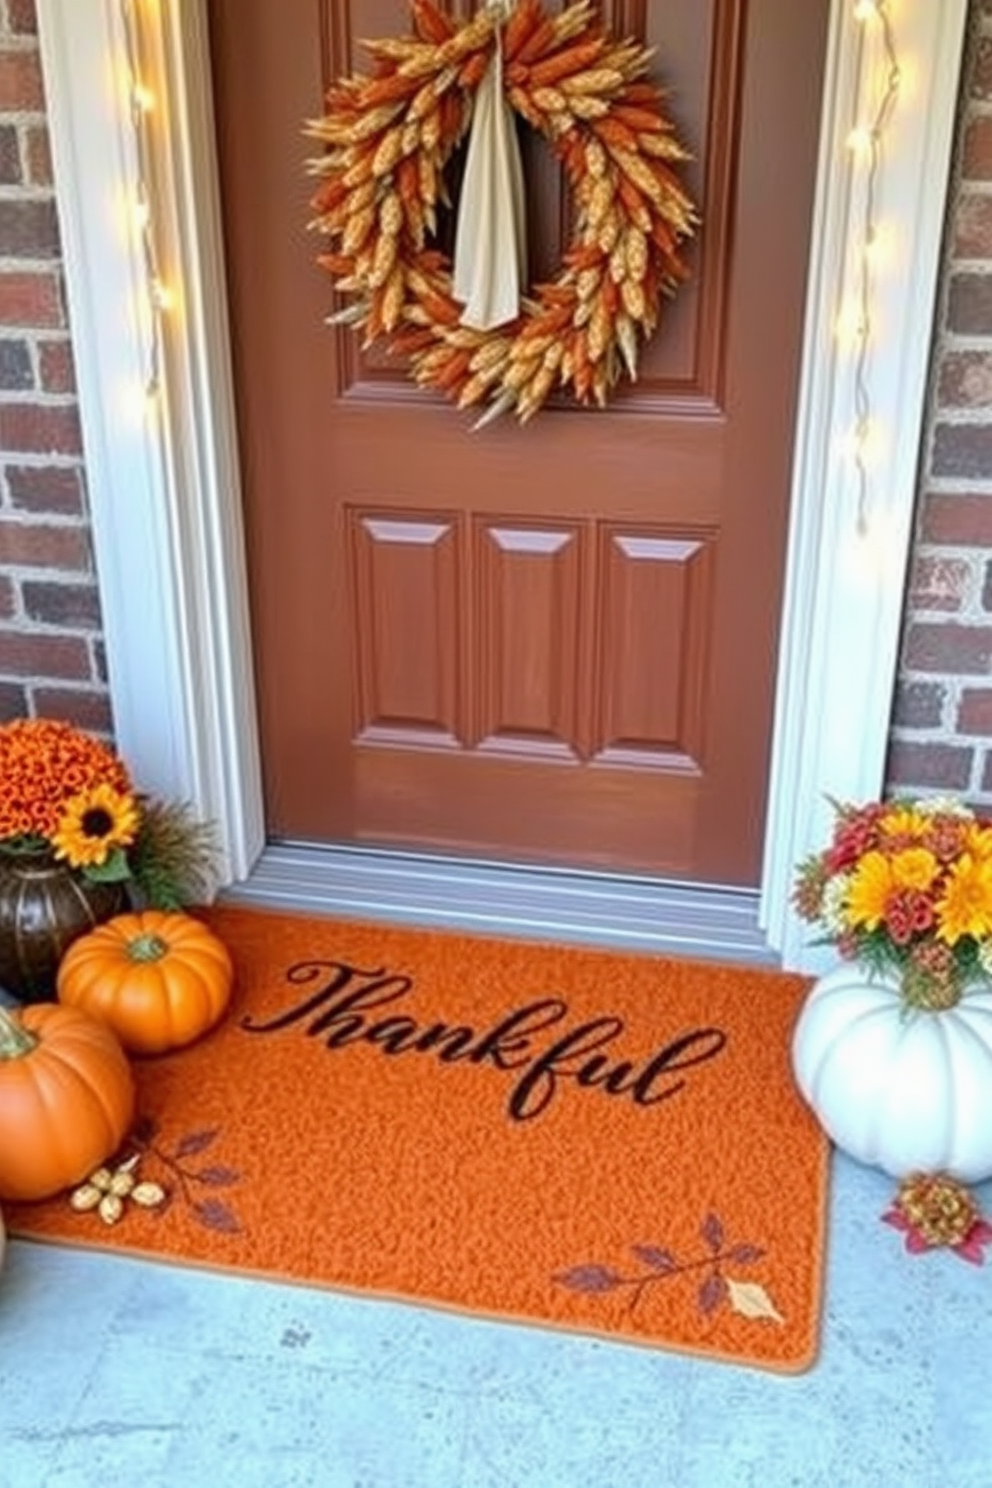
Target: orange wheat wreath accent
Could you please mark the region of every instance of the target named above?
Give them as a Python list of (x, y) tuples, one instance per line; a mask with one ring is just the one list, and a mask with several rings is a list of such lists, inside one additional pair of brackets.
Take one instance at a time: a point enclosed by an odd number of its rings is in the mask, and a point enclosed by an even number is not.
[[(539, 0), (522, 0), (502, 25), (490, 9), (459, 26), (430, 0), (412, 0), (412, 36), (364, 42), (373, 59), (373, 73), (340, 79), (328, 93), (326, 115), (307, 130), (328, 148), (310, 167), (323, 178), (313, 201), (315, 228), (330, 238), (332, 250), (318, 258), (350, 303), (330, 320), (362, 327), (365, 347), (383, 338), (391, 353), (408, 358), (412, 377), (422, 386), (440, 390), (461, 408), (486, 406), (477, 427), (510, 410), (526, 423), (559, 384), (580, 401), (604, 404), (623, 371), (636, 379), (639, 343), (657, 328), (662, 300), (688, 276), (679, 245), (695, 229), (696, 213), (673, 168), (687, 157), (662, 109), (662, 92), (646, 78), (652, 53), (634, 40), (618, 41), (607, 34), (587, 0), (551, 17)], [(566, 172), (574, 204), (573, 234), (556, 281), (535, 286), (516, 321), (486, 332), (462, 326), (462, 307), (452, 296), (451, 262), (431, 245), (439, 202), (448, 204), (443, 170), (468, 129), (475, 94), (498, 45), (502, 46), (504, 86), (513, 109), (550, 141)]]

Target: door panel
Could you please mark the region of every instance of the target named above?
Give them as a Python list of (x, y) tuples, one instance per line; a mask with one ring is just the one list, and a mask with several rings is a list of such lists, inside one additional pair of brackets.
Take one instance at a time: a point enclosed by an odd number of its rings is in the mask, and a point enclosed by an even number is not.
[[(210, 0), (218, 119), (269, 831), (278, 838), (390, 844), (628, 870), (732, 884), (756, 883), (760, 862), (796, 386), (828, 0), (613, 0), (602, 8), (610, 26), (652, 44), (680, 134), (695, 154), (686, 176), (704, 221), (690, 252), (692, 279), (666, 308), (636, 385), (622, 388), (606, 411), (550, 406), (524, 431), (509, 420), (473, 435), (469, 419), (417, 388), (376, 349), (363, 353), (352, 332), (322, 323), (332, 307), (329, 281), (315, 265), (303, 121), (317, 114), (328, 82), (361, 60), (356, 38), (408, 29), (402, 0)], [(569, 233), (567, 200), (545, 142), (526, 138), (531, 275), (553, 273)]]

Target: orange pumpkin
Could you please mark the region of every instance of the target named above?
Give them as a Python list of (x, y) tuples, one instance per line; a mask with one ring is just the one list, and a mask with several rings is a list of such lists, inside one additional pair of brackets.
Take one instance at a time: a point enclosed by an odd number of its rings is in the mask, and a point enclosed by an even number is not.
[(79, 1008), (109, 1024), (129, 1053), (160, 1054), (192, 1042), (219, 1022), (229, 1003), (233, 981), (233, 965), (225, 945), (203, 922), (186, 913), (148, 910), (115, 917), (73, 942), (62, 959), (57, 974), (57, 993), (60, 1003)]
[(14, 1012), (0, 1008), (0, 1199), (38, 1200), (74, 1185), (113, 1154), (123, 1142), (134, 1116), (135, 1092), (131, 1069), (118, 1039), (105, 1025), (76, 1009), (40, 1003)]

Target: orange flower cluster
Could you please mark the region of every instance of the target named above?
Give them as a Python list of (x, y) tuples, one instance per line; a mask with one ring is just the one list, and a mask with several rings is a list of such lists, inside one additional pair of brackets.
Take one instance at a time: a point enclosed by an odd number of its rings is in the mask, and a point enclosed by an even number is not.
[(65, 722), (45, 719), (19, 719), (0, 727), (0, 842), (32, 835), (52, 840), (62, 825), (68, 803), (105, 786), (122, 796), (131, 796), (132, 786), (127, 769), (111, 748)]

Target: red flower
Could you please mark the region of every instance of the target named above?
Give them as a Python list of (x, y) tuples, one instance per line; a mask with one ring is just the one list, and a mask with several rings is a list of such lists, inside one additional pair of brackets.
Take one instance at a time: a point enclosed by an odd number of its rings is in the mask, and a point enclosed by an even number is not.
[(824, 856), (828, 874), (832, 875), (849, 869), (867, 852), (877, 845), (877, 824), (885, 809), (878, 802), (861, 807), (842, 807), (835, 825), (832, 841)]
[(986, 1246), (992, 1243), (992, 1225), (985, 1219), (967, 1188), (953, 1179), (943, 1175), (915, 1175), (901, 1182), (892, 1207), (881, 1215), (881, 1220), (905, 1234), (905, 1249), (914, 1255), (935, 1248), (948, 1248), (963, 1259), (977, 1265), (984, 1264)]
[(896, 945), (908, 945), (914, 934), (930, 930), (934, 923), (934, 912), (932, 904), (927, 895), (915, 889), (903, 889), (889, 896), (885, 910), (886, 927)]

